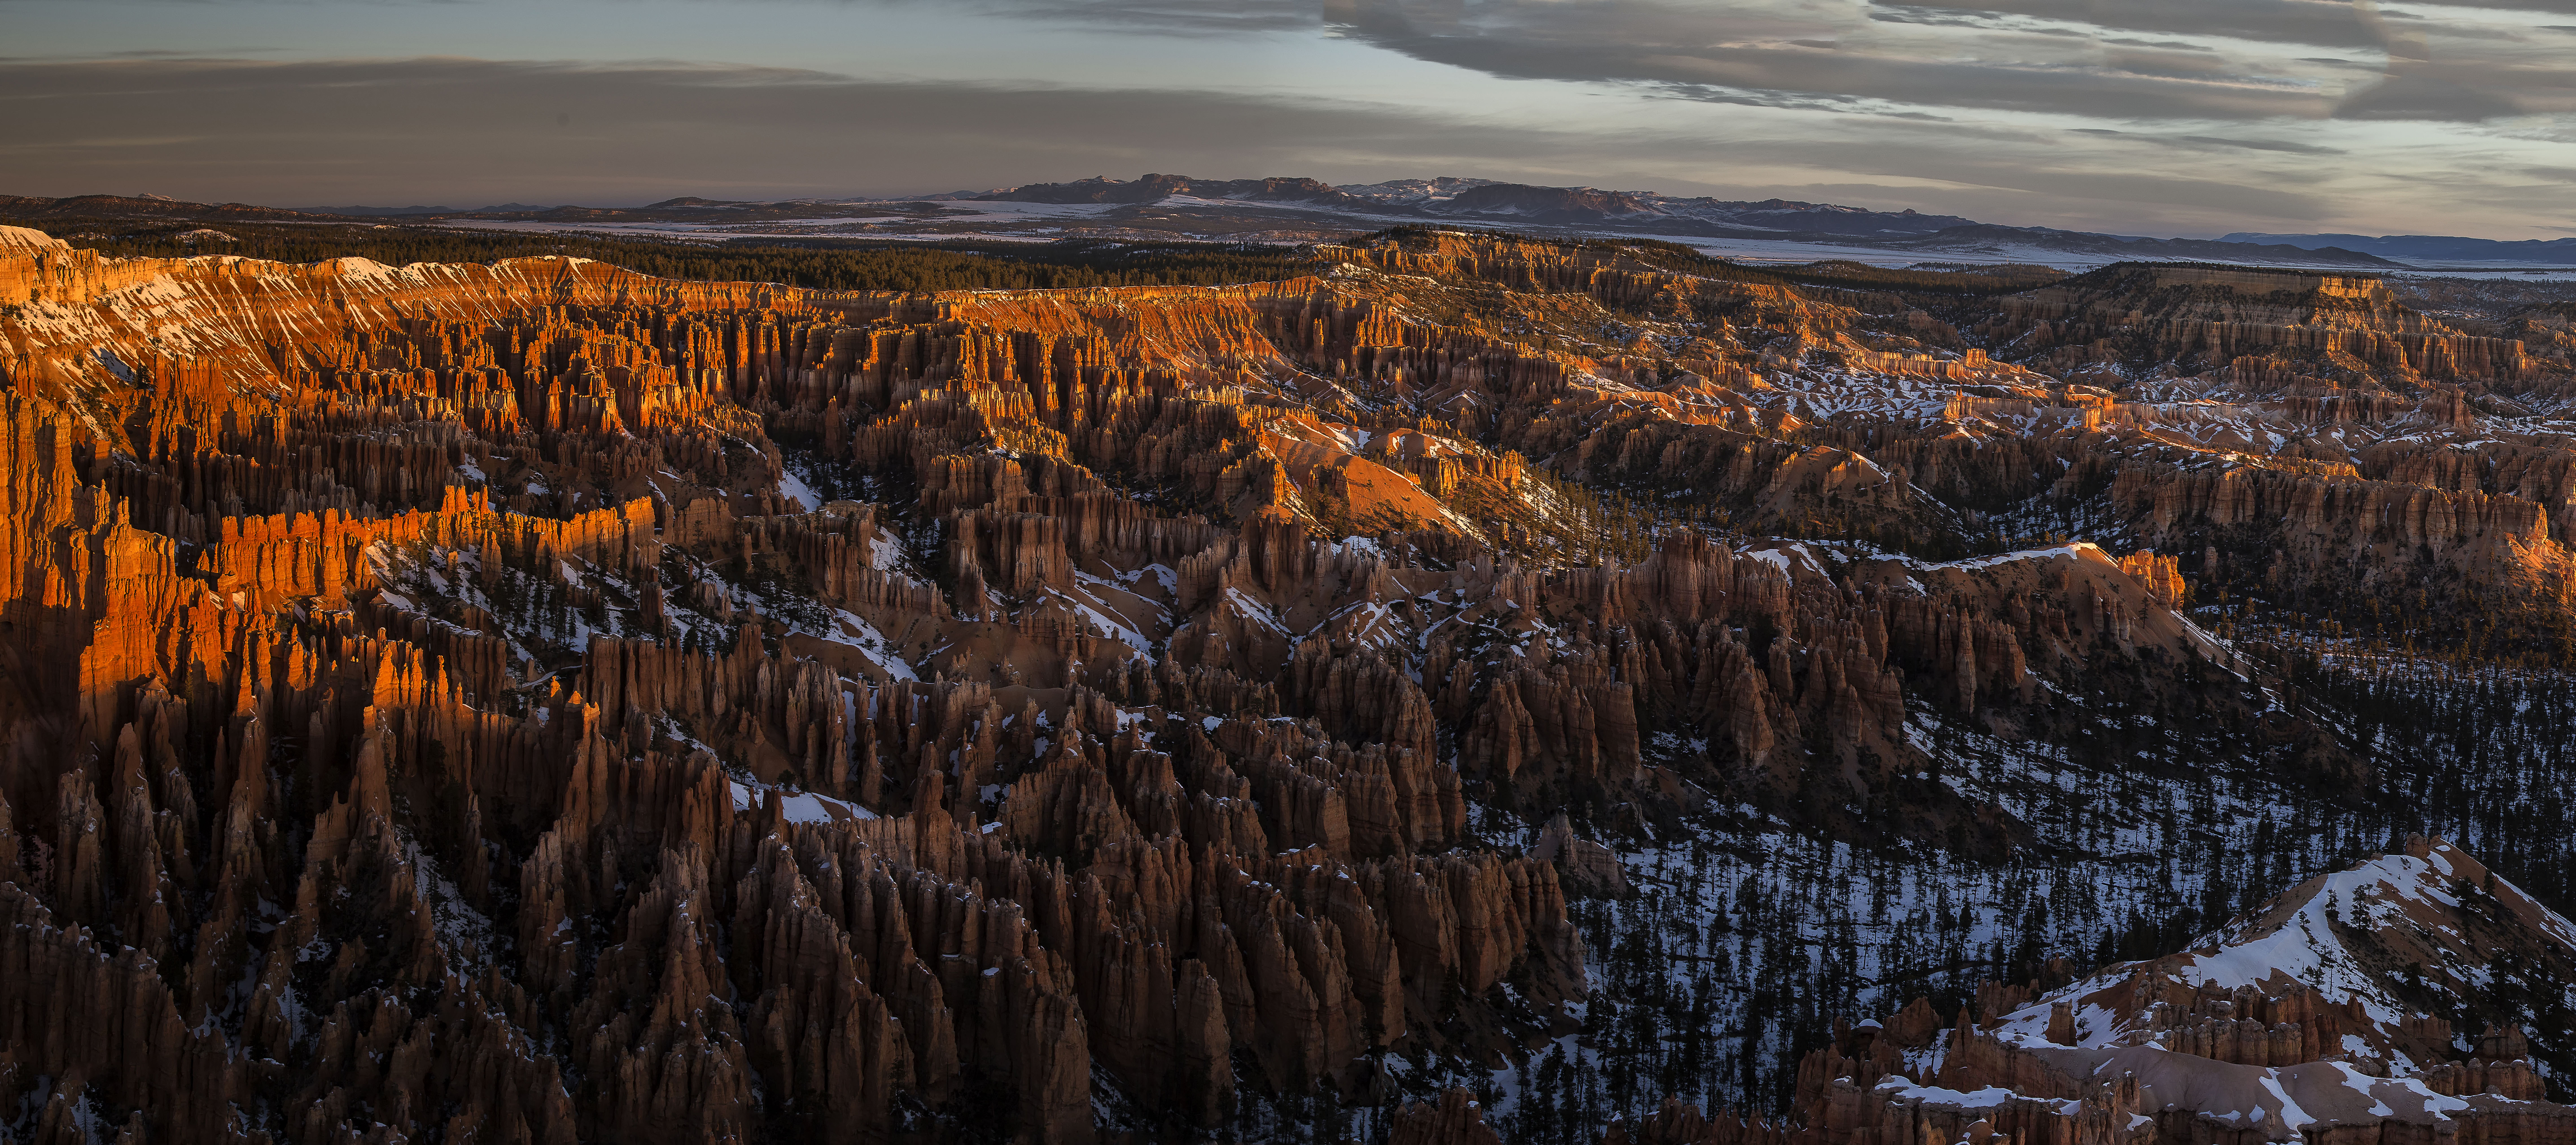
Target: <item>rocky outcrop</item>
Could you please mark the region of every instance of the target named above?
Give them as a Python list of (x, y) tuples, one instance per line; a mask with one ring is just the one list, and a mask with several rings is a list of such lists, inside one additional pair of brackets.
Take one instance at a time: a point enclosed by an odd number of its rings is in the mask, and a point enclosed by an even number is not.
[[(1317, 629), (1291, 682), (1291, 640), (1182, 660), (1149, 656), (1124, 633), (1174, 632), (1184, 590), (1176, 567), (1227, 565), (1271, 599), (1320, 566), (1340, 579), (1300, 608), (1333, 611), (1348, 592), (1389, 600), (1426, 569), (1325, 555), (1295, 526), (1241, 535), (1118, 496), (1068, 453), (1130, 459), (1228, 497), (1289, 498), (1241, 405), (1129, 362), (1175, 345), (1249, 353), (1280, 322), (1269, 291), (1184, 291), (1149, 337), (1102, 334), (1103, 312), (1043, 299), (985, 302), (970, 326), (910, 301), (658, 285), (587, 263), (449, 269), (114, 263), (21, 241), (8, 280), (43, 321), (11, 313), (5, 616), (26, 651), (10, 663), (0, 898), (10, 913), (6, 1098), (50, 1078), (42, 1118), (101, 1117), (304, 1141), (443, 1133), (516, 1140), (885, 1140), (926, 1118), (1028, 1141), (1090, 1141), (1098, 1086), (1209, 1127), (1235, 1115), (1240, 1093), (1361, 1092), (1379, 1054), (1419, 1045), (1429, 1022), (1513, 992), (1551, 1008), (1583, 994), (1582, 959), (1551, 867), (1459, 850), (1465, 808), (1425, 698), (1396, 661), (1352, 655), (1383, 635), (1352, 624)], [(911, 563), (898, 505), (789, 502), (772, 428), (856, 463), (912, 465), (950, 561), (934, 580)], [(948, 441), (942, 452), (885, 451), (859, 411)], [(186, 328), (202, 353), (154, 359), (150, 337)], [(1271, 724), (1284, 694), (1319, 718)], [(1510, 1052), (1491, 1039), (1442, 1052)]]
[(2400, 304), (2387, 287), (2374, 279), (2280, 271), (2190, 266), (2113, 267), (2007, 299), (1985, 332), (2028, 356), (2044, 350), (2051, 365), (2114, 360), (2225, 365), (2244, 355), (2278, 351), (2322, 361), (2326, 370), (2391, 380), (2470, 378), (2505, 384), (2529, 380), (2535, 370), (2523, 343), (2456, 332)]
[(1574, 894), (1617, 898), (1627, 892), (1627, 884), (1615, 854), (1598, 842), (1574, 836), (1567, 816), (1560, 814), (1550, 821), (1529, 853), (1531, 859), (1553, 863), (1558, 867), (1560, 883)]
[(1770, 1145), (1786, 1140), (1786, 1134), (1757, 1119), (1739, 1119), (1723, 1115), (1711, 1122), (1697, 1106), (1669, 1098), (1652, 1117), (1613, 1123), (1603, 1137), (1604, 1145)]
[[(0, 1099), (48, 1136), (135, 1124), (175, 1140), (1027, 1140), (1271, 1131), (1285, 1110), (1327, 1101), (1383, 1106), (1427, 1069), (1495, 1068), (1570, 1030), (1593, 984), (1566, 900), (1635, 894), (1619, 848), (1715, 805), (1799, 829), (2000, 854), (2017, 824), (1943, 783), (1924, 726), (2059, 742), (2107, 695), (2161, 719), (2262, 720), (2286, 740), (2305, 728), (2296, 695), (2176, 610), (2256, 576), (2318, 585), (2337, 561), (2391, 584), (2450, 567), (2541, 602), (2563, 582), (2567, 451), (2535, 437), (2467, 459), (2396, 441), (2346, 459), (2315, 443), (2218, 467), (2220, 417), (2028, 371), (2109, 335), (2094, 287), (1997, 306), (2030, 347), (1973, 356), (1975, 331), (1899, 296), (1696, 273), (1653, 251), (1444, 236), (1341, 248), (1332, 276), (1243, 286), (897, 295), (661, 281), (578, 259), (463, 266), (108, 259), (0, 229), (0, 962)], [(2193, 279), (2139, 335), (2227, 357), (2225, 384), (2306, 386), (2269, 406), (2340, 426), (2473, 427), (2509, 381), (2549, 370), (2342, 281), (2252, 303)], [(1989, 1108), (1879, 1085), (1940, 1033), (1927, 1008), (1840, 1042), (1800, 1094), (1811, 1131), (2125, 1141), (2163, 1080), (2097, 1081), (2049, 1054), (2108, 1052), (2072, 1005), (2020, 1036), (1991, 1023), (1955, 1032), (1950, 1067), (2032, 1095)], [(2167, 1056), (2256, 1071), (2313, 1065), (2358, 1030), (2348, 1006), (2282, 989), (2174, 992), (2138, 978), (2120, 1013)], [(2043, 497), (2128, 522), (2119, 560), (2086, 542), (2010, 545), (1991, 522)], [(2502, 1028), (2423, 1085), (2526, 1100), (2538, 1078)], [(1641, 1140), (1771, 1142), (1787, 1130), (1673, 1106), (1622, 1129)], [(1407, 1141), (1496, 1136), (1457, 1091), (1380, 1123)], [(2412, 405), (2295, 406), (2368, 370)], [(2370, 1042), (2430, 1062), (2430, 1025)]]
[[(2489, 1028), (2477, 1040), (2455, 1039), (2447, 1021), (2402, 1011), (2391, 1021), (2390, 990), (2408, 988), (2388, 952), (2456, 947), (2469, 932), (2492, 944), (2473, 957), (2559, 965), (2576, 956), (2561, 920), (2448, 844), (2418, 837), (2407, 850), (2309, 881), (2231, 925), (2211, 947), (2116, 967), (2045, 992), (1992, 983), (1946, 1032), (1922, 1000), (1888, 1023), (1841, 1027), (1834, 1044), (1811, 1054), (1799, 1068), (1798, 1103), (1809, 1136), (1831, 1141), (1911, 1140), (1926, 1132), (1978, 1141), (2014, 1136), (2093, 1142), (2193, 1139), (2252, 1141), (2424, 1138), (2457, 1132), (2497, 1141), (2553, 1141), (2576, 1128), (2576, 1109), (2549, 1103), (2518, 1028)], [(2352, 915), (2330, 918), (2340, 901)]]
[(1467, 1090), (1453, 1087), (1443, 1092), (1438, 1104), (1408, 1104), (1398, 1111), (1388, 1137), (1392, 1145), (1499, 1145), (1500, 1139), (1486, 1123), (1479, 1104)]

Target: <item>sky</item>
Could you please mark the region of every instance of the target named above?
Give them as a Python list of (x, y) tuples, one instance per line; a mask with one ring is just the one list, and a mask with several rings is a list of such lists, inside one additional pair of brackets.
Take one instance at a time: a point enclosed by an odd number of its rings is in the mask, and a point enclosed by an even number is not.
[(2550, 240), (2576, 230), (2576, 0), (1950, 0), (107, 0), (0, 0), (0, 195), (139, 194), (282, 205), (640, 204), (680, 194), (730, 199), (908, 195), (1154, 172), (1209, 178), (1308, 176), (1342, 184), (1449, 175), (1745, 199), (1778, 197), (2129, 234), (2421, 233)]

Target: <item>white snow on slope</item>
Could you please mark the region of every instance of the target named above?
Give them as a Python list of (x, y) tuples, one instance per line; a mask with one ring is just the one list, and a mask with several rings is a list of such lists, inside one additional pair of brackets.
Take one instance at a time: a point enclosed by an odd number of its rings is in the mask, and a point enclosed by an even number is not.
[[(790, 822), (811, 823), (873, 819), (878, 817), (874, 812), (856, 804), (811, 793), (782, 794), (780, 798), (782, 816)], [(755, 791), (739, 781), (730, 781), (732, 798), (735, 811), (746, 811), (758, 805), (767, 791)]]
[[(2236, 922), (2199, 944), (2199, 949), (2170, 963), (2172, 980), (2186, 986), (2279, 988), (2287, 980), (2306, 984), (2331, 1004), (2357, 1000), (2372, 1023), (2391, 1028), (2411, 1011), (2390, 995), (2379, 973), (2337, 935), (2337, 915), (2343, 928), (2376, 931), (2427, 925), (2410, 915), (2409, 906), (2455, 909), (2462, 903), (2450, 886), (2456, 852), (2449, 844), (2436, 844), (2425, 857), (2389, 854), (2322, 876), (2298, 889), (2306, 898)], [(1999, 1035), (2022, 1045), (2041, 1047), (2052, 1002), (2078, 1000), (2126, 981), (2138, 965), (2124, 962), (2050, 993), (2008, 1017)], [(2129, 1032), (2106, 1012), (2087, 1006), (2091, 1022), (2079, 1021), (2086, 1046), (2119, 1045)], [(2541, 933), (2576, 952), (2576, 924), (2531, 902)], [(2528, 901), (2520, 890), (2498, 876), (2489, 883), (2497, 897)]]
[(819, 509), (823, 503), (822, 498), (797, 474), (791, 469), (783, 469), (778, 490), (785, 498), (798, 504), (804, 511), (811, 512)]

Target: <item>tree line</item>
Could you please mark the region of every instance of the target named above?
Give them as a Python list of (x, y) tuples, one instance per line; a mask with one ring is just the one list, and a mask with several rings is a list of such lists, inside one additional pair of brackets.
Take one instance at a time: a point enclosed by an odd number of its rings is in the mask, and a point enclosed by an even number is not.
[(0, 224), (37, 229), (77, 247), (116, 257), (183, 257), (221, 253), (297, 264), (356, 256), (395, 266), (418, 262), (484, 263), (511, 258), (559, 255), (594, 259), (653, 276), (677, 280), (766, 282), (825, 290), (918, 292), (979, 289), (1066, 289), (1160, 285), (1211, 285), (1282, 280), (1316, 272), (1320, 267), (1306, 248), (1270, 245), (1070, 239), (1041, 243), (965, 240), (930, 243), (860, 239), (738, 239), (722, 241), (467, 229), (448, 226), (167, 221), (101, 218), (0, 218)]

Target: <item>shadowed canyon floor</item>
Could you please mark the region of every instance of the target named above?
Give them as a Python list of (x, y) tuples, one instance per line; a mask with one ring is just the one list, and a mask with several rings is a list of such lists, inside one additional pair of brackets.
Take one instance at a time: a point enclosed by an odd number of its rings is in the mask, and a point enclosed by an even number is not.
[(1406, 230), (1313, 250), (1316, 274), (1244, 285), (873, 293), (660, 278), (570, 257), (441, 264), (114, 258), (0, 227), (0, 1139), (32, 1141), (1807, 1141), (2576, 1144), (2576, 957), (2565, 722), (2576, 713), (2576, 310), (2541, 287), (2135, 263), (2047, 282), (1920, 271), (1864, 287), (1793, 284), (1665, 247)]

